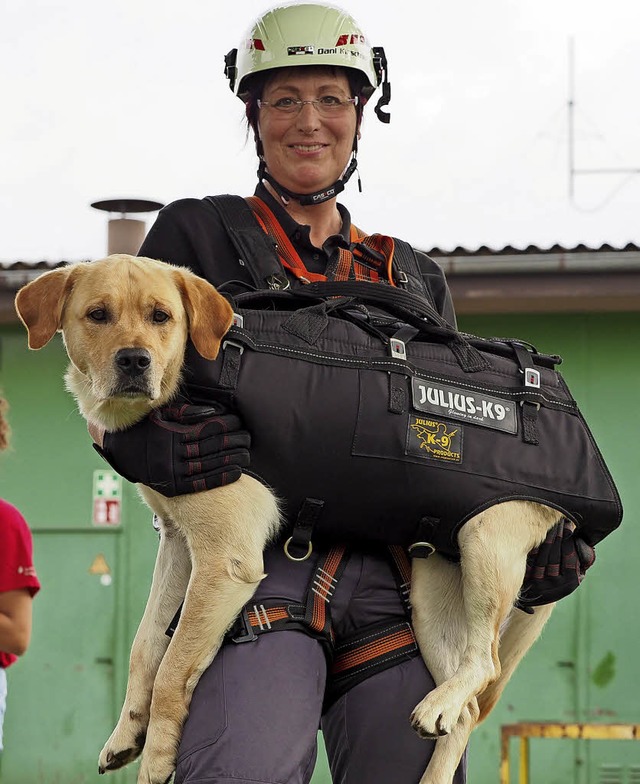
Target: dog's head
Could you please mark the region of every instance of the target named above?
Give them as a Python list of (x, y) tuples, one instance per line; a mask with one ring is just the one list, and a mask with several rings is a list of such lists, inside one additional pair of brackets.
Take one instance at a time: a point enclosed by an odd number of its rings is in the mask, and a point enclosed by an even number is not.
[(16, 298), (16, 309), (28, 332), (29, 347), (36, 350), (45, 346), (57, 331), (61, 331), (71, 364), (66, 377), (68, 387), (74, 395), (85, 418), (109, 429), (127, 427), (153, 408), (170, 401), (179, 385), (186, 341), (189, 335), (198, 353), (208, 359), (216, 359), (223, 336), (232, 322), (232, 307), (209, 283), (187, 270), (150, 259), (119, 254), (99, 261), (78, 264), (47, 272), (18, 291)]

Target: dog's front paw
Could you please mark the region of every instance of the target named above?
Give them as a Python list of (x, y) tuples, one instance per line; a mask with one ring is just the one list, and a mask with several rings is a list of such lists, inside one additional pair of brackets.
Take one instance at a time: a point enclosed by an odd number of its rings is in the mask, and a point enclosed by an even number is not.
[(448, 731), (445, 727), (441, 716), (436, 717), (435, 722), (425, 720), (417, 709), (411, 714), (411, 725), (421, 739), (435, 739), (447, 735)]
[(136, 759), (140, 754), (145, 744), (146, 729), (140, 726), (136, 728), (129, 726), (125, 732), (118, 725), (100, 753), (98, 771), (101, 774), (121, 768)]
[(419, 703), (411, 714), (411, 725), (420, 737), (424, 739), (436, 739), (450, 733), (458, 720), (459, 711), (449, 711), (436, 700), (432, 698), (435, 692), (431, 692)]

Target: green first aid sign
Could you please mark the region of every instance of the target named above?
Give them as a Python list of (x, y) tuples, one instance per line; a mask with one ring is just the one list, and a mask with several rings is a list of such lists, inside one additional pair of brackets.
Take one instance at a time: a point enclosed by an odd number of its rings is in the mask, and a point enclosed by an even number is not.
[(121, 499), (122, 495), (122, 480), (120, 476), (113, 471), (95, 470), (93, 476), (93, 498), (116, 499)]
[(94, 526), (103, 527), (119, 526), (121, 521), (122, 478), (113, 471), (103, 470), (95, 470), (93, 476), (93, 508), (92, 521)]

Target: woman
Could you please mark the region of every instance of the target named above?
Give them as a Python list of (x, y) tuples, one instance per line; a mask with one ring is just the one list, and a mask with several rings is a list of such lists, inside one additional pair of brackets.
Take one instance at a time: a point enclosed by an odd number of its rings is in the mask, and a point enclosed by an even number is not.
[[(23, 517), (15, 507), (0, 498), (0, 753), (3, 747), (3, 722), (6, 705), (7, 686), (6, 669), (25, 653), (30, 642), (32, 623), (32, 600), (40, 587), (32, 559), (32, 544), (30, 531)], [(0, 397), (0, 450), (6, 449), (9, 444), (9, 429), (4, 415), (8, 406), (4, 399)]]
[[(259, 635), (232, 633), (233, 643), (225, 645), (196, 688), (182, 738), (175, 782), (301, 783), (310, 781), (315, 763), (317, 730), (321, 722), (334, 782), (344, 784), (417, 784), (433, 751), (433, 742), (419, 739), (408, 722), (412, 710), (434, 683), (412, 643), (372, 661), (338, 689), (327, 669), (326, 650), (339, 651), (389, 634), (389, 630), (408, 629), (407, 609), (397, 570), (387, 548), (366, 544), (350, 550), (331, 574), (330, 629), (311, 629), (302, 622)], [(234, 93), (244, 101), (260, 161), (255, 207), (279, 225), (295, 250), (295, 264), (284, 258), (287, 280), (278, 285), (303, 285), (306, 280), (371, 277), (374, 258), (356, 263), (350, 215), (335, 199), (356, 167), (356, 153), (363, 107), (378, 86), (383, 90), (375, 112), (385, 122), (389, 93), (383, 49), (372, 49), (354, 19), (338, 9), (318, 4), (279, 7), (261, 16), (239, 49), (226, 56), (226, 72)], [(216, 285), (242, 289), (252, 285), (250, 265), (239, 259), (221, 215), (208, 200), (184, 199), (164, 207), (139, 253), (190, 268)], [(305, 608), (310, 582), (323, 579), (323, 551), (303, 560), (291, 560), (279, 541), (265, 553), (265, 577), (252, 603), (263, 608), (278, 602)], [(201, 475), (207, 488), (233, 480), (248, 463), (248, 439), (228, 413), (230, 431), (210, 449)], [(105, 437), (104, 454), (118, 471), (135, 480), (161, 485), (163, 476), (141, 474), (145, 426)], [(455, 322), (450, 296), (440, 268), (424, 254), (416, 253), (426, 297), (449, 322)], [(186, 473), (177, 452), (170, 477)], [(462, 764), (456, 776), (457, 784), (466, 780)], [(176, 491), (189, 492), (193, 476)], [(189, 373), (187, 387), (199, 385)]]

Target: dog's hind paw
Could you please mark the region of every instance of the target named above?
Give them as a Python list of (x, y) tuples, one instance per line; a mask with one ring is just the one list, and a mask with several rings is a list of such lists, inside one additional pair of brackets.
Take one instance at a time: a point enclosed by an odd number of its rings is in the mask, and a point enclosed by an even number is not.
[(167, 759), (164, 760), (154, 759), (151, 764), (146, 764), (144, 754), (140, 767), (137, 780), (137, 784), (168, 784), (174, 774), (175, 765)]

